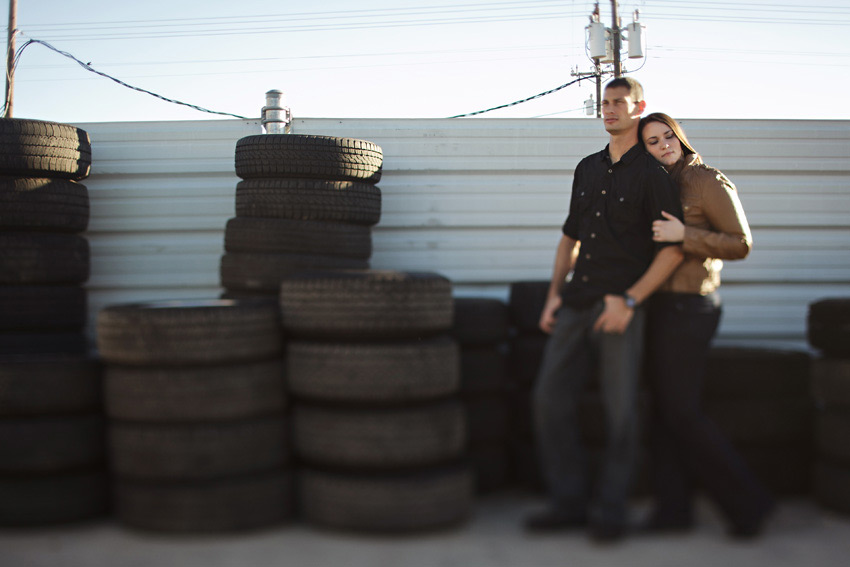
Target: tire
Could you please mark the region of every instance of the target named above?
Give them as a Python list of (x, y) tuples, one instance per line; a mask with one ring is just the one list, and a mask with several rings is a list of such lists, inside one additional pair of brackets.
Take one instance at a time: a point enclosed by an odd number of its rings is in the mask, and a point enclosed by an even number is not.
[(821, 459), (850, 468), (850, 412), (828, 411), (822, 411), (817, 413), (815, 420), (815, 442), (818, 455)]
[(805, 397), (810, 394), (810, 356), (808, 352), (765, 348), (727, 347), (716, 347), (711, 349), (708, 360), (704, 388), (704, 395), (707, 400), (731, 400)]
[(48, 284), (79, 284), (88, 280), (90, 268), (89, 247), (87, 239), (77, 235), (52, 233), (22, 232), (0, 233), (0, 284), (15, 285)]
[(1, 118), (0, 123), (0, 176), (43, 177), (81, 180), (89, 176), (91, 165), (91, 146), (89, 136), (84, 130), (68, 125), (28, 119)]
[(113, 421), (109, 428), (108, 442), (112, 472), (123, 479), (184, 481), (227, 477), (279, 469), (288, 464), (289, 451), (286, 440), (287, 435), (284, 418), (278, 416), (259, 419), (212, 423), (167, 424), (137, 423)]
[(813, 490), (816, 502), (822, 507), (841, 514), (850, 515), (850, 467), (843, 467), (823, 462), (817, 462), (814, 469)]
[(235, 217), (227, 221), (225, 232), (225, 248), (226, 252), (287, 253), (314, 255), (339, 256), (363, 259), (368, 259), (372, 253), (371, 231), (369, 227), (358, 225), (316, 221), (302, 221), (282, 219)]
[(536, 334), (545, 336), (538, 324), (542, 310), (545, 304), (550, 282), (546, 281), (522, 281), (511, 283), (510, 288), (508, 306), (511, 321), (520, 333)]
[(225, 300), (199, 300), (143, 303), (116, 305), (102, 309), (98, 315), (97, 343), (101, 355), (105, 362), (132, 365), (189, 365), (216, 364), (249, 360), (260, 360), (281, 356), (282, 340), (277, 312), (267, 304), (261, 302)]
[(77, 233), (86, 231), (88, 226), (90, 209), (88, 191), (84, 185), (68, 180), (57, 179), (0, 177), (0, 230), (66, 232)]
[(804, 398), (791, 398), (787, 399), (741, 400), (707, 400), (705, 407), (706, 414), (714, 421), (719, 428), (736, 447), (755, 446), (773, 446), (811, 444), (813, 419), (811, 401)]
[(813, 360), (811, 374), (813, 395), (817, 404), (821, 407), (827, 409), (850, 409), (850, 360), (846, 359), (822, 357)]
[(506, 487), (510, 484), (511, 477), (510, 457), (506, 440), (498, 442), (471, 445), (469, 449), (469, 455), (472, 468), (474, 472), (475, 492), (481, 494), (490, 493)]
[(103, 418), (99, 415), (90, 414), (79, 416), (14, 418), (0, 420), (0, 474), (15, 474), (44, 473), (89, 469), (103, 464), (105, 460)]
[(307, 522), (325, 528), (359, 531), (392, 533), (428, 530), (455, 525), (469, 519), (473, 503), (473, 480), (471, 471), (466, 466), (422, 470), (409, 473), (386, 475), (347, 475), (308, 469), (303, 469), (300, 476), (303, 514)]
[(506, 391), (508, 382), (507, 377), (507, 357), (501, 349), (493, 346), (468, 346), (461, 349), (461, 381), (463, 393), (468, 395), (485, 394), (498, 394)]
[(808, 342), (814, 347), (821, 350), (827, 355), (841, 357), (850, 358), (850, 298), (828, 298), (811, 303), (808, 310), (807, 319), (807, 334)]
[(183, 533), (190, 532), (232, 532), (267, 527), (292, 518), (294, 497), (291, 472), (281, 471), (263, 474), (216, 480), (177, 483), (149, 482), (115, 479), (114, 494), (117, 519), (126, 526), (143, 530)]
[(811, 495), (813, 459), (812, 449), (809, 444), (801, 445), (774, 447), (745, 447), (740, 451), (740, 455), (762, 483), (770, 492), (782, 496), (806, 496)]
[(104, 471), (84, 471), (75, 473), (53, 474), (48, 476), (0, 477), (0, 526), (13, 527), (32, 527), (82, 521), (105, 515), (109, 507), (108, 477)]
[(443, 333), (451, 329), (453, 305), (449, 280), (436, 274), (386, 271), (362, 271), (358, 272), (337, 272), (325, 274), (312, 274), (285, 279), (281, 285), (280, 301), (284, 328), (294, 336), (308, 338), (320, 337), (324, 339), (393, 339), (405, 337), (421, 337)]
[(86, 290), (79, 286), (32, 286), (0, 286), (0, 312), (4, 315), (0, 320), (0, 331), (5, 332), (11, 331), (81, 329), (87, 324), (87, 297)]
[(370, 226), (378, 224), (381, 214), (381, 192), (379, 188), (369, 183), (330, 181), (323, 180), (274, 178), (272, 179), (250, 179), (239, 182), (236, 187), (235, 208), (237, 217), (260, 217), (312, 221), (339, 222)]
[(358, 469), (394, 469), (421, 466), (446, 462), (459, 456), (464, 449), (466, 436), (464, 413), (461, 402), (452, 400), (399, 408), (370, 408), (324, 407), (297, 403), (293, 410), (293, 437), (296, 454), (309, 464)]
[(456, 343), (447, 336), (413, 342), (346, 343), (290, 341), (287, 352), (287, 378), (290, 391), (299, 398), (316, 401), (384, 404), (422, 401), (446, 396), (456, 393), (460, 387), (459, 353)]
[(222, 256), (220, 270), (221, 282), (224, 287), (231, 291), (263, 292), (276, 295), (280, 292), (281, 281), (298, 273), (328, 270), (355, 270), (368, 268), (369, 263), (366, 259), (300, 254), (227, 253)]
[(480, 298), (454, 298), (454, 316), (452, 334), (461, 345), (483, 345), (502, 342), (508, 339), (508, 313), (506, 304), (498, 299)]
[(486, 443), (492, 443), (506, 438), (510, 429), (509, 420), (509, 412), (506, 401), (502, 396), (476, 396), (464, 399), (464, 404), (466, 419), (467, 440), (469, 445), (478, 445)]
[(337, 181), (361, 181), (374, 184), (380, 181), (383, 157), (381, 148), (372, 142), (348, 138), (292, 134), (270, 135), (250, 135), (237, 141), (235, 155), (235, 169), (237, 176), (243, 179), (264, 178), (307, 178)]
[(0, 417), (54, 415), (101, 411), (101, 370), (99, 362), (95, 359), (81, 356), (55, 357), (19, 357), (0, 360)]
[(513, 338), (510, 342), (510, 351), (508, 361), (508, 373), (513, 382), (523, 389), (531, 389), (536, 382), (548, 337), (541, 332), (540, 334), (521, 334)]
[(110, 365), (105, 369), (104, 384), (105, 413), (112, 419), (151, 422), (213, 421), (246, 418), (282, 413), (286, 405), (284, 377), (284, 362), (281, 358), (264, 361), (211, 366), (166, 367), (162, 366), (142, 367)]
[(86, 335), (81, 332), (60, 332), (24, 333), (16, 332), (0, 334), (0, 357), (25, 358), (37, 355), (49, 357), (58, 356), (82, 356), (87, 354), (89, 349)]

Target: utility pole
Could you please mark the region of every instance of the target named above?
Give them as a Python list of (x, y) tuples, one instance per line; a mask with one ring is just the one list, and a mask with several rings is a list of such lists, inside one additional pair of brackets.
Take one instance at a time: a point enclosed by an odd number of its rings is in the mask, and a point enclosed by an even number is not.
[(621, 45), (620, 21), (618, 13), (618, 0), (611, 0), (612, 10), (612, 20), (613, 58), (613, 68), (615, 77), (620, 77), (622, 74), (622, 68), (620, 55)]
[(15, 42), (15, 38), (17, 31), (16, 21), (17, 11), (17, 0), (9, 0), (9, 11), (7, 43), (6, 77), (5, 100), (6, 103), (4, 117), (9, 118), (13, 117), (14, 74)]

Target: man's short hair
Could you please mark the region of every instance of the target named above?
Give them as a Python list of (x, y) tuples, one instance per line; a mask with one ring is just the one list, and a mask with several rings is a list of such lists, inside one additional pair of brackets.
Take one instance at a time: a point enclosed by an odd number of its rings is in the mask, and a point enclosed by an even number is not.
[(623, 87), (629, 90), (630, 96), (635, 103), (644, 100), (643, 87), (638, 81), (630, 77), (618, 77), (610, 81), (605, 85), (605, 89)]

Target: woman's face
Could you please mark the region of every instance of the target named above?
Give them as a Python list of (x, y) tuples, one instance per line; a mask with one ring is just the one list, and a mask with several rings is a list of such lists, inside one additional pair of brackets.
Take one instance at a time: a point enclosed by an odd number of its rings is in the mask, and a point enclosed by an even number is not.
[(659, 122), (651, 122), (645, 125), (642, 135), (644, 144), (651, 155), (665, 166), (673, 166), (682, 156), (682, 148), (679, 140), (670, 127), (663, 123)]

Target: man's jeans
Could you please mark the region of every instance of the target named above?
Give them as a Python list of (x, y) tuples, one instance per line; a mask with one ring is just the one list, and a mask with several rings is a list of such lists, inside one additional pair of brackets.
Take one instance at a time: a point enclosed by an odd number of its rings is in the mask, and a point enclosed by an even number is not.
[[(637, 443), (636, 394), (642, 360), (645, 313), (643, 307), (638, 307), (626, 332), (622, 335), (593, 332), (593, 326), (605, 305), (601, 300), (590, 308), (578, 310), (565, 306), (558, 311), (556, 325), (547, 343), (534, 392), (534, 409), (536, 438), (542, 473), (547, 486), (552, 506), (567, 515), (582, 516), (587, 512), (592, 523), (621, 524), (626, 521), (626, 504), (630, 489)], [(595, 479), (592, 499), (587, 476), (587, 458), (581, 444), (577, 415), (577, 406), (586, 384), (595, 371), (598, 375), (606, 414), (607, 442), (599, 477)]]

